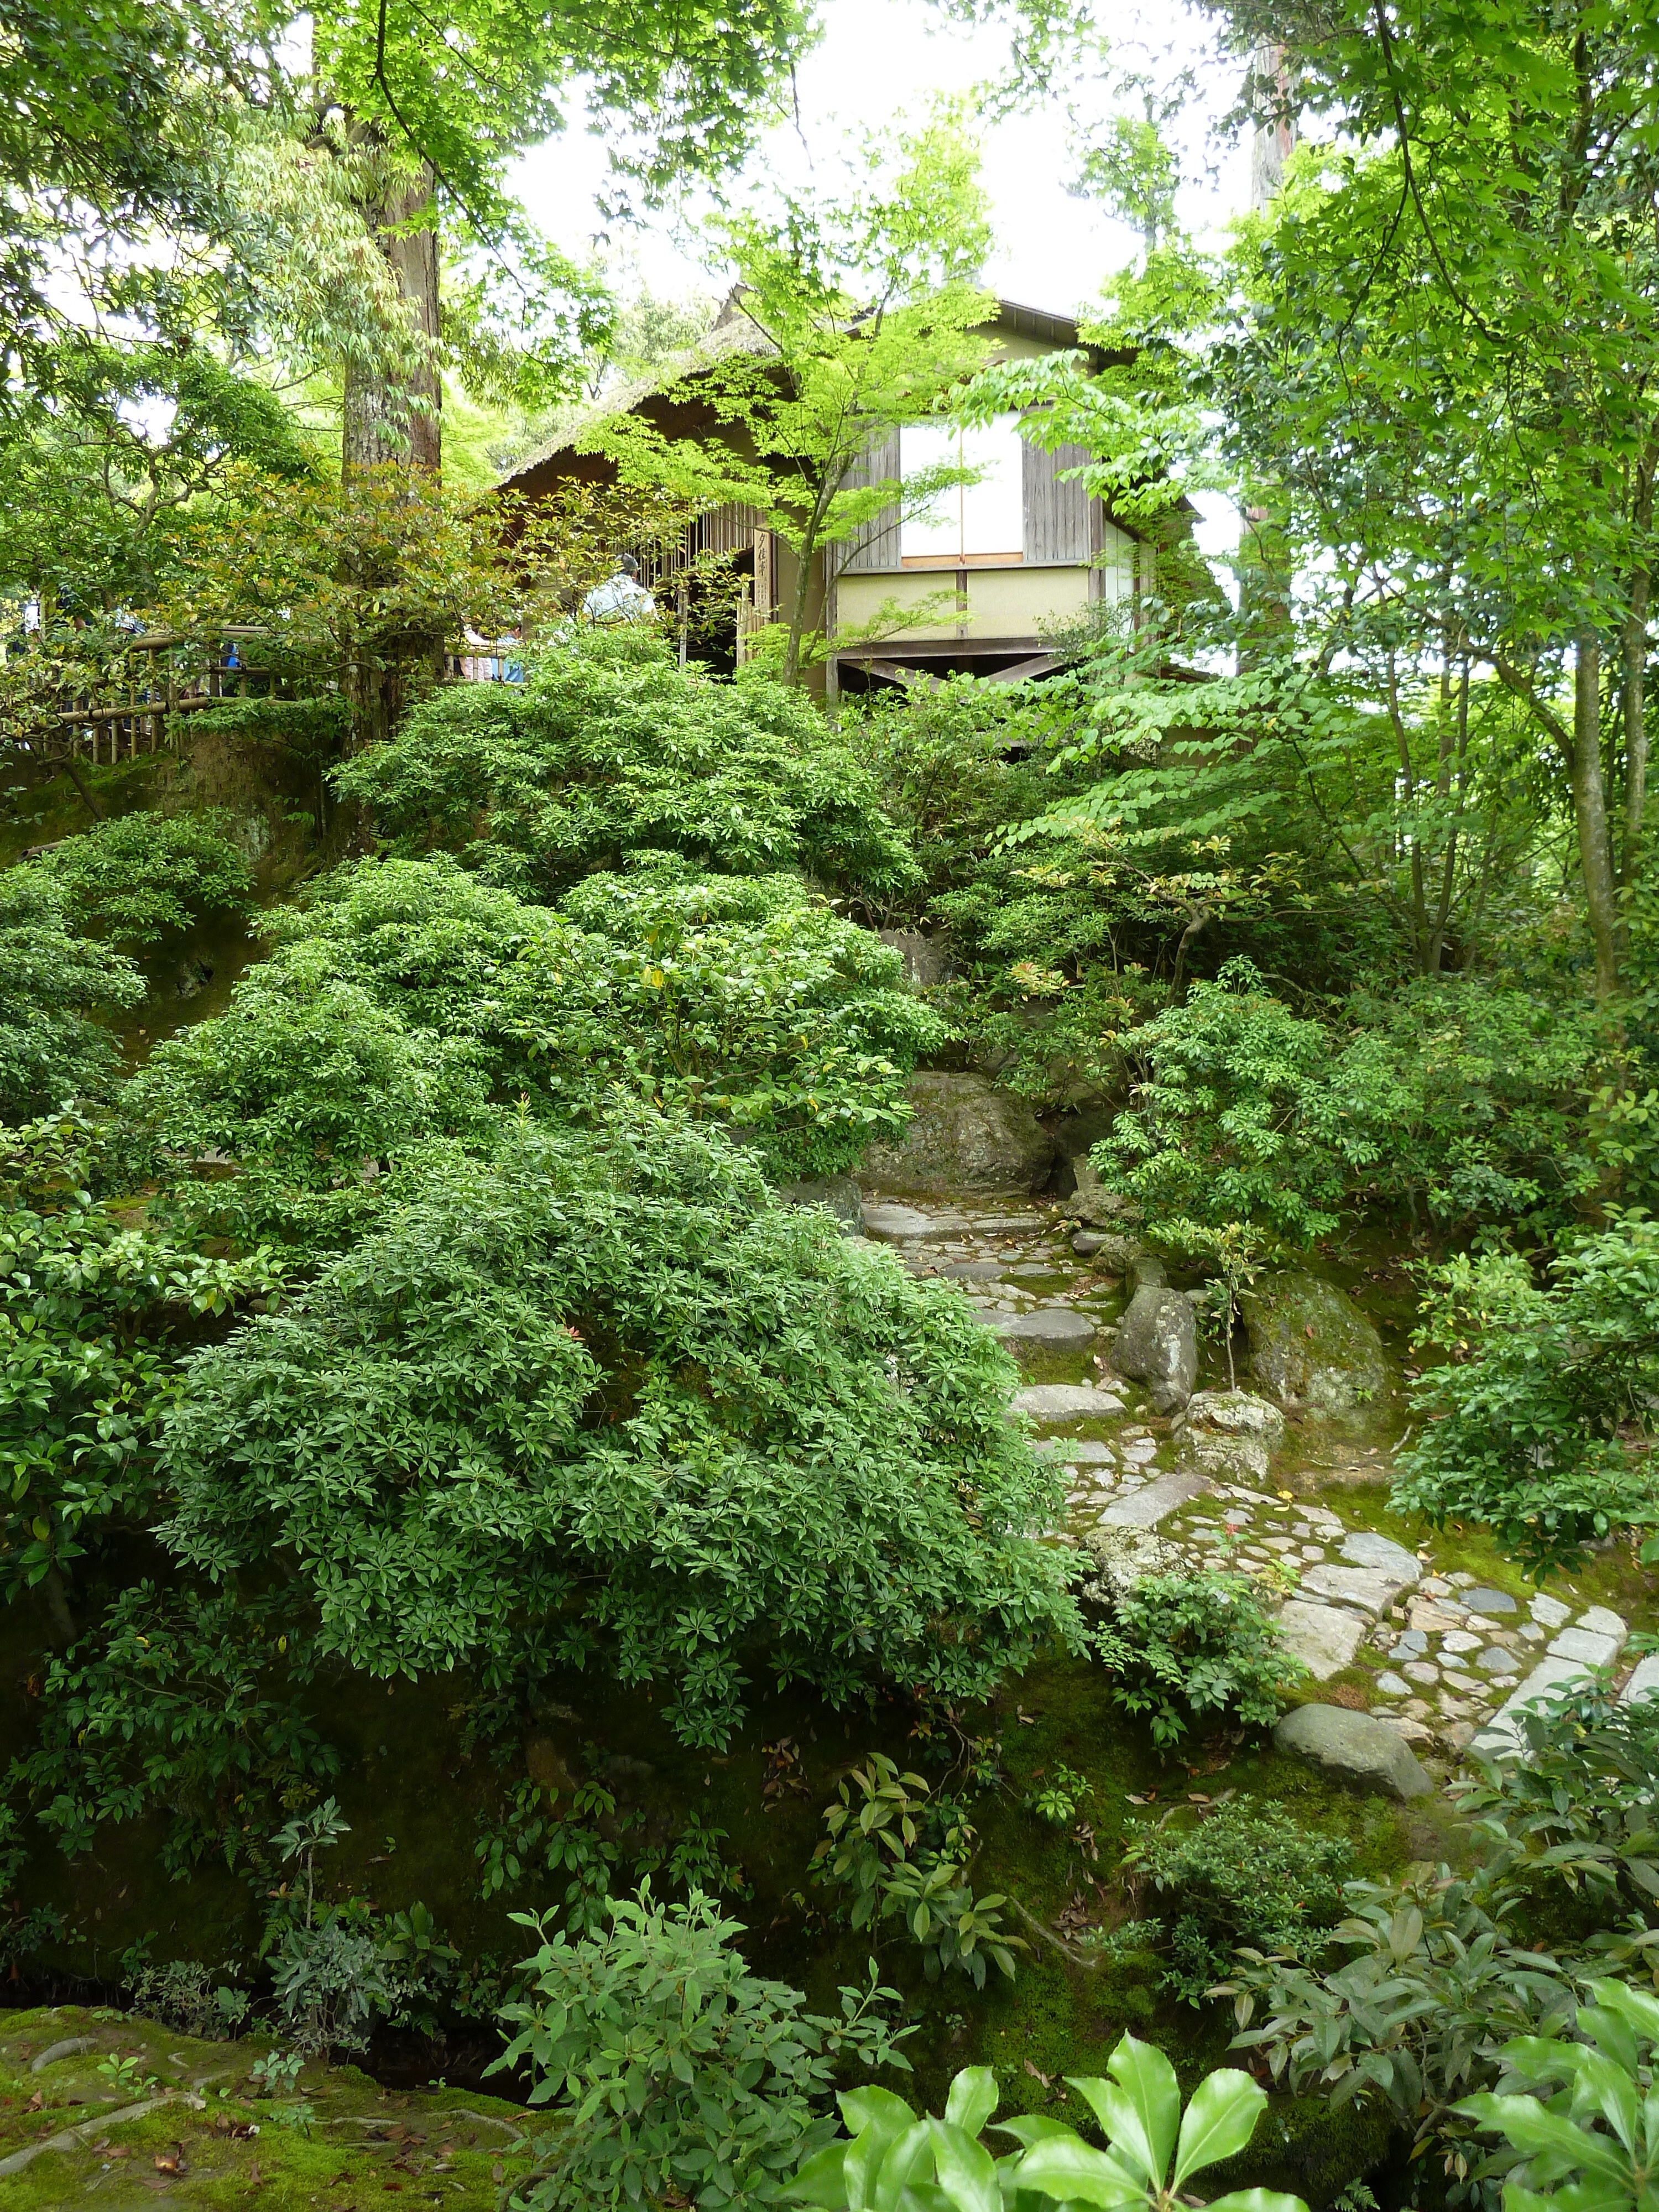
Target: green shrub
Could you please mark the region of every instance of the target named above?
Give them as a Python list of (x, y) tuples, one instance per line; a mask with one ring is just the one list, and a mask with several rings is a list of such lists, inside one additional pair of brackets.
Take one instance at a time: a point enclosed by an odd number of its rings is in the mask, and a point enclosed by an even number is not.
[(1387, 997), (1358, 993), (1328, 1018), (1293, 1014), (1247, 958), (1228, 960), (1213, 982), (1194, 981), (1183, 1002), (1117, 1038), (1118, 1048), (1145, 1070), (1131, 1107), (1091, 1156), (1107, 1185), (1137, 1201), (1151, 1220), (1180, 1215), (1213, 1227), (1248, 1222), (1296, 1246), (1328, 1234), (1346, 1210), (1377, 1203), (1456, 1229), (1559, 1229), (1595, 1181), (1583, 1133), (1595, 1038), (1589, 1018), (1527, 993), (1462, 977), (1417, 981)]
[[(1659, 1701), (1617, 1706), (1604, 1687), (1569, 1683), (1524, 1720), (1521, 1755), (1490, 1764), (1482, 1780), (1462, 1792), (1474, 1843), (1473, 1863), (1458, 1869), (1416, 1863), (1392, 1879), (1345, 1885), (1346, 1915), (1330, 1941), (1346, 1956), (1329, 1972), (1284, 1955), (1240, 1955), (1226, 1984), (1240, 2032), (1235, 2044), (1258, 2052), (1276, 2081), (1343, 2105), (1357, 2098), (1377, 2104), (1414, 2136), (1417, 2155), (1437, 2149), (1449, 2178), (1466, 2180), (1478, 2156), (1463, 2097), (1503, 2086), (1512, 2039), (1527, 2037), (1558, 2048), (1585, 1992), (1609, 1972), (1648, 1979), (1659, 1935), (1654, 1844), (1659, 1817)], [(1541, 1932), (1559, 1917), (1563, 1896), (1571, 1899), (1579, 1930), (1571, 1942), (1547, 1949)]]
[(912, 880), (916, 871), (902, 837), (882, 812), (872, 781), (799, 692), (762, 679), (726, 685), (678, 666), (669, 648), (653, 637), (597, 630), (544, 654), (524, 686), (451, 686), (416, 707), (392, 742), (362, 753), (335, 772), (342, 795), (362, 801), (400, 854), (450, 849), (488, 879), (531, 897), (551, 898), (590, 872), (616, 869), (635, 851), (672, 851), (707, 871), (756, 875), (799, 866), (826, 882), (874, 892)]
[(781, 2202), (797, 2165), (835, 2132), (823, 2110), (840, 2065), (908, 2067), (884, 2014), (897, 1996), (877, 1984), (873, 1962), (867, 1990), (842, 1989), (840, 2020), (802, 2012), (802, 1993), (750, 1974), (735, 1944), (744, 1929), (699, 1893), (682, 1906), (657, 1904), (646, 1883), (635, 1899), (611, 1899), (608, 1930), (574, 1942), (523, 1914), (514, 1917), (541, 1935), (540, 1948), (521, 1967), (523, 1993), (501, 2009), (514, 2039), (489, 2071), (527, 2069), (532, 2106), (550, 2107), (556, 2126), (536, 2144), (538, 2168), (517, 2200), (535, 2212), (597, 2212), (597, 2208), (647, 2204), (763, 2205)]
[(1242, 1944), (1310, 1960), (1322, 1950), (1341, 1908), (1341, 1882), (1352, 1856), (1346, 1841), (1305, 1830), (1277, 1806), (1241, 1796), (1202, 1811), (1191, 1825), (1133, 1822), (1123, 1857), (1123, 1870), (1139, 1896), (1149, 1887), (1168, 1902), (1169, 1923), (1160, 1953), (1168, 1962), (1161, 1984), (1194, 2006), (1233, 1965), (1233, 1954)]
[(562, 1660), (599, 1659), (623, 1683), (664, 1685), (667, 1717), (688, 1742), (722, 1747), (743, 1716), (748, 1663), (806, 1680), (839, 1705), (883, 1677), (953, 1700), (981, 1697), (1048, 1637), (1077, 1633), (1060, 1559), (1027, 1535), (1056, 1510), (1055, 1482), (1006, 1419), (1017, 1370), (954, 1286), (913, 1282), (890, 1255), (846, 1243), (816, 1213), (776, 1204), (755, 1166), (688, 1124), (619, 1104), (607, 1129), (592, 1137), (510, 1123), (488, 1158), (434, 1146), (396, 1176), (381, 1224), (289, 1304), (196, 1357), (166, 1428), (161, 1462), (179, 1501), (164, 1537), (185, 1562), (219, 1575), (286, 1571), (319, 1610), (320, 1647), (378, 1676), (508, 1657), (544, 1626)]
[(1230, 1719), (1246, 1728), (1264, 1728), (1278, 1718), (1281, 1696), (1306, 1676), (1307, 1669), (1283, 1644), (1273, 1618), (1250, 1582), (1242, 1577), (1196, 1572), (1147, 1577), (1115, 1601), (1111, 1620), (1093, 1634), (1095, 1655), (1113, 1681), (1113, 1700), (1131, 1714), (1149, 1714), (1155, 1743), (1176, 1743), (1194, 1723)]
[(0, 1119), (15, 1122), (52, 1111), (73, 1098), (106, 1096), (118, 1065), (118, 1051), (100, 1018), (137, 1006), (145, 995), (144, 979), (125, 955), (80, 933), (64, 891), (40, 871), (26, 866), (0, 871)]
[(1010, 1981), (1015, 1975), (1013, 1952), (1028, 1947), (1002, 1928), (1002, 1894), (975, 1895), (965, 1879), (974, 1833), (945, 1800), (929, 1804), (928, 1784), (916, 1773), (900, 1773), (890, 1758), (876, 1753), (865, 1768), (855, 1767), (838, 1784), (838, 1801), (824, 1813), (827, 1833), (813, 1854), (812, 1869), (816, 1881), (849, 1893), (846, 1914), (855, 1930), (897, 1916), (923, 1952), (926, 1974), (933, 1981), (947, 1967), (963, 1972), (978, 1990), (984, 1987), (988, 1960)]
[(231, 818), (218, 812), (172, 816), (138, 812), (104, 821), (57, 846), (35, 863), (59, 887), (79, 926), (93, 934), (135, 948), (151, 945), (168, 933), (189, 930), (211, 915), (246, 912), (251, 903), (254, 879), (244, 854), (230, 835)]
[(228, 1183), (216, 1175), (192, 1204), (243, 1236), (270, 1227), (299, 1242), (349, 1234), (374, 1212), (380, 1192), (364, 1173), (427, 1135), (477, 1135), (489, 1103), (522, 1100), (542, 1119), (603, 1121), (617, 1086), (742, 1130), (769, 1168), (783, 1177), (844, 1169), (874, 1137), (896, 1137), (907, 1115), (904, 1083), (919, 1054), (940, 1040), (944, 1024), (903, 988), (899, 955), (838, 916), (788, 875), (684, 882), (655, 876), (595, 877), (570, 896), (566, 914), (526, 904), (440, 857), (346, 868), (313, 889), (305, 911), (272, 919), (278, 949), (239, 982), (228, 1013), (163, 1042), (125, 1098), (177, 1159), (233, 1157), (242, 1171)]
[(29, 1589), (43, 1593), (64, 1639), (73, 1633), (65, 1579), (91, 1546), (118, 1536), (128, 1543), (155, 1511), (154, 1453), (157, 1414), (176, 1386), (179, 1359), (218, 1318), (274, 1287), (276, 1278), (263, 1252), (239, 1261), (202, 1257), (136, 1224), (131, 1210), (95, 1194), (122, 1167), (114, 1132), (65, 1115), (0, 1133), (0, 1589), (9, 1600)]
[(1425, 1422), (1415, 1441), (1397, 1456), (1393, 1501), (1397, 1510), (1422, 1513), (1437, 1526), (1455, 1519), (1490, 1525), (1506, 1551), (1537, 1578), (1578, 1565), (1589, 1542), (1624, 1528), (1659, 1525), (1659, 1486), (1648, 1454), (1631, 1449), (1629, 1431), (1650, 1430), (1659, 1393), (1659, 1224), (1633, 1218), (1579, 1242), (1551, 1264), (1544, 1286), (1518, 1255), (1465, 1256), (1431, 1270), (1416, 1341), (1449, 1349), (1452, 1358), (1423, 1374), (1411, 1402)]
[[(996, 2125), (994, 2132), (1012, 2137), (1015, 2148), (994, 2161), (979, 2138), (1000, 2101), (996, 2077), (988, 2067), (965, 2069), (953, 2079), (942, 2119), (918, 2117), (901, 2099), (878, 2087), (854, 2091), (840, 2100), (848, 2136), (817, 2153), (803, 2169), (792, 2198), (836, 2212), (1035, 2212), (1048, 2203), (1105, 2206), (1112, 2212), (1173, 2212), (1194, 2202), (1193, 2177), (1248, 2148), (1267, 2101), (1266, 2093), (1241, 2071), (1219, 2069), (1200, 2080), (1184, 2112), (1174, 2069), (1164, 2054), (1126, 2033), (1108, 2060), (1109, 2077), (1067, 2077), (1067, 2085), (1088, 2106), (1108, 2148), (1085, 2143), (1073, 2128), (1049, 2114), (1025, 2113)], [(1254, 2188), (1210, 2199), (1210, 2212), (1307, 2212), (1300, 2199)]]
[(273, 1601), (186, 1590), (169, 1595), (141, 1580), (119, 1594), (99, 1629), (48, 1664), (41, 1698), (39, 1747), (15, 1763), (8, 1780), (13, 1789), (27, 1791), (37, 1820), (72, 1857), (90, 1849), (98, 1826), (168, 1814), (161, 1862), (174, 1880), (184, 1880), (201, 1857), (217, 1853), (233, 1869), (259, 1851), (264, 1836), (289, 1790), (313, 1787), (337, 1771), (337, 1755), (321, 1740), (292, 1692), (309, 1676), (303, 1641), (290, 1632), (291, 1611)]

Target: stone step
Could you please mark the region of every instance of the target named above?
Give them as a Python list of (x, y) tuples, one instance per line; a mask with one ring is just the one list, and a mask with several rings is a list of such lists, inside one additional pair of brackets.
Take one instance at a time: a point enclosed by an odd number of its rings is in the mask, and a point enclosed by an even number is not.
[(1177, 1472), (1164, 1474), (1130, 1496), (1109, 1507), (1101, 1517), (1103, 1525), (1122, 1528), (1152, 1528), (1176, 1508), (1211, 1488), (1207, 1478), (1193, 1473)]
[(1123, 1399), (1113, 1390), (1085, 1384), (1041, 1384), (1030, 1386), (1016, 1394), (1012, 1402), (1012, 1410), (1046, 1423), (1072, 1422), (1085, 1419), (1107, 1419), (1119, 1417), (1124, 1410)]
[(1082, 1345), (1092, 1340), (1096, 1334), (1095, 1323), (1088, 1317), (1066, 1306), (1040, 1306), (1028, 1312), (1003, 1317), (992, 1323), (996, 1334), (1006, 1339), (1025, 1342)]

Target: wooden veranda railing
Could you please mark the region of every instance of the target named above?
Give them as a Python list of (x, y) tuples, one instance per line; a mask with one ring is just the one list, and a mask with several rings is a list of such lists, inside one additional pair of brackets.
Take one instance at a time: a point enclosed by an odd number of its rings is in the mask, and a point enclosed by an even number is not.
[(172, 718), (209, 707), (256, 688), (263, 693), (273, 685), (269, 672), (246, 667), (239, 647), (266, 635), (256, 626), (229, 626), (210, 651), (204, 653), (201, 642), (169, 632), (138, 633), (122, 641), (118, 653), (97, 676), (66, 673), (65, 680), (44, 690), (6, 732), (11, 742), (27, 752), (110, 765), (177, 744)]

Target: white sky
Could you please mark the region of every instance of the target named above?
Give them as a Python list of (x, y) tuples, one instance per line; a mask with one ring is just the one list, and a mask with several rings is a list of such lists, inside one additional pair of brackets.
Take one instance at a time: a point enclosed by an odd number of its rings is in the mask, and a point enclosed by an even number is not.
[[(995, 77), (1007, 64), (1006, 33), (997, 26), (971, 28), (945, 22), (925, 0), (823, 0), (823, 38), (799, 70), (800, 131), (792, 123), (768, 132), (744, 176), (808, 185), (814, 172), (830, 175), (844, 134), (920, 118), (935, 93), (959, 94)], [(1056, 312), (1072, 312), (1095, 294), (1105, 276), (1133, 258), (1133, 235), (1097, 208), (1064, 191), (1067, 159), (1064, 105), (1018, 115), (983, 130), (981, 149), (997, 236), (988, 279), (1002, 295)], [(514, 182), (538, 225), (568, 251), (585, 255), (600, 228), (592, 201), (605, 161), (601, 141), (574, 131), (535, 149), (520, 161)], [(1212, 24), (1177, 1), (1127, 0), (1112, 18), (1112, 56), (1120, 66), (1144, 67), (1153, 51), (1175, 56), (1162, 70), (1193, 64), (1200, 72), (1202, 106), (1216, 116), (1230, 103), (1241, 71), (1214, 56)], [(1201, 112), (1182, 132), (1188, 168), (1200, 176), (1182, 213), (1199, 233), (1218, 229), (1247, 203), (1249, 151), (1208, 145)], [(633, 249), (641, 279), (658, 293), (724, 289), (719, 274), (702, 270), (695, 255), (695, 208), (687, 225), (665, 216), (642, 229), (614, 234), (612, 246)], [(1079, 87), (1084, 106), (1109, 106), (1104, 87)], [(1202, 169), (1219, 160), (1214, 181), (1201, 181)]]
[[(1006, 31), (946, 23), (925, 0), (822, 0), (824, 36), (798, 71), (800, 130), (792, 122), (767, 133), (744, 175), (746, 181), (776, 176), (800, 187), (818, 173), (834, 189), (836, 155), (848, 131), (882, 131), (922, 115), (934, 94), (965, 92), (999, 76), (1007, 64)], [(1050, 312), (1072, 313), (1086, 305), (1108, 275), (1133, 259), (1135, 236), (1098, 207), (1066, 192), (1068, 157), (1063, 102), (1037, 112), (1023, 112), (983, 129), (981, 149), (996, 239), (986, 279), (1001, 295)], [(1178, 131), (1189, 183), (1180, 214), (1190, 230), (1213, 238), (1248, 204), (1249, 147), (1222, 144), (1208, 127), (1232, 102), (1242, 70), (1216, 56), (1212, 21), (1175, 0), (1124, 0), (1111, 17), (1112, 62), (1165, 76), (1190, 64), (1200, 81), (1198, 106)], [(594, 250), (602, 227), (594, 203), (606, 158), (600, 139), (574, 131), (529, 153), (513, 179), (533, 221), (557, 244), (580, 258)], [(656, 295), (723, 294), (726, 274), (699, 265), (696, 205), (611, 235), (606, 250)], [(1212, 512), (1200, 536), (1206, 550), (1218, 555), (1233, 544), (1237, 529), (1228, 502), (1200, 499)], [(1111, 105), (1106, 85), (1079, 86), (1079, 100), (1103, 115)]]

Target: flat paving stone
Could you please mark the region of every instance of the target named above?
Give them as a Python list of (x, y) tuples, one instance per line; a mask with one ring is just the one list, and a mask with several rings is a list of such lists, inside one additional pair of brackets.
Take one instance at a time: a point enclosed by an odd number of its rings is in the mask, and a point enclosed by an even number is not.
[(1376, 1687), (1381, 1694), (1392, 1698), (1404, 1698), (1411, 1695), (1411, 1685), (1399, 1674), (1389, 1669), (1377, 1674)]
[(1506, 1593), (1484, 1586), (1465, 1589), (1462, 1601), (1471, 1610), (1484, 1616), (1493, 1617), (1518, 1613), (1519, 1607), (1516, 1600)]
[(1577, 1624), (1560, 1632), (1547, 1645), (1548, 1656), (1579, 1661), (1590, 1667), (1602, 1668), (1611, 1665), (1620, 1650), (1624, 1638), (1594, 1632)]
[(1578, 1615), (1575, 1626), (1586, 1632), (1614, 1638), (1621, 1647), (1628, 1634), (1627, 1625), (1622, 1617), (1608, 1608), (1595, 1606)]
[(1565, 1625), (1571, 1617), (1571, 1609), (1559, 1600), (1540, 1593), (1532, 1599), (1529, 1609), (1534, 1620), (1547, 1629), (1555, 1629)]
[(1364, 1624), (1358, 1615), (1342, 1608), (1293, 1599), (1285, 1601), (1278, 1616), (1279, 1632), (1286, 1647), (1306, 1664), (1316, 1680), (1325, 1680), (1353, 1663), (1364, 1632)]
[(1130, 1497), (1124, 1498), (1108, 1509), (1102, 1516), (1103, 1523), (1112, 1527), (1149, 1528), (1156, 1525), (1171, 1511), (1210, 1488), (1206, 1479), (1199, 1474), (1178, 1472), (1164, 1474)]
[(1397, 1662), (1405, 1659), (1420, 1657), (1427, 1651), (1427, 1634), (1421, 1630), (1407, 1629), (1401, 1632), (1388, 1654), (1389, 1659)]
[(920, 1237), (950, 1228), (958, 1229), (964, 1225), (957, 1216), (931, 1216), (911, 1207), (896, 1204), (866, 1205), (862, 1210), (863, 1224), (866, 1236), (897, 1237)]
[(1340, 1547), (1340, 1558), (1346, 1563), (1392, 1575), (1404, 1586), (1414, 1585), (1421, 1576), (1421, 1565), (1414, 1554), (1402, 1546), (1376, 1532), (1358, 1529), (1348, 1534)]
[(1633, 1704), (1646, 1698), (1659, 1698), (1659, 1653), (1649, 1655), (1639, 1661), (1620, 1698), (1622, 1704)]
[(1327, 1562), (1310, 1567), (1302, 1578), (1302, 1589), (1321, 1597), (1356, 1607), (1374, 1617), (1382, 1614), (1407, 1586), (1398, 1577), (1376, 1570)]
[(1582, 1662), (1565, 1656), (1546, 1656), (1527, 1676), (1493, 1717), (1472, 1739), (1470, 1748), (1486, 1756), (1507, 1757), (1520, 1750), (1523, 1741), (1518, 1715), (1523, 1707), (1540, 1701), (1564, 1686), (1587, 1679), (1587, 1669)]
[(1115, 1392), (1084, 1384), (1045, 1384), (1030, 1386), (1017, 1393), (1012, 1401), (1012, 1410), (1044, 1421), (1070, 1421), (1090, 1418), (1111, 1418), (1121, 1413), (1124, 1402)]
[(1489, 1645), (1476, 1654), (1473, 1664), (1486, 1674), (1514, 1674), (1516, 1670), (1514, 1654), (1503, 1646)]
[(1070, 1308), (1049, 1306), (1009, 1316), (994, 1324), (996, 1333), (1006, 1339), (1046, 1343), (1084, 1343), (1092, 1340), (1097, 1332), (1094, 1321)]
[(1060, 1456), (1069, 1464), (1114, 1462), (1115, 1455), (1110, 1444), (1096, 1440), (1085, 1439), (1065, 1444), (1060, 1449)]

